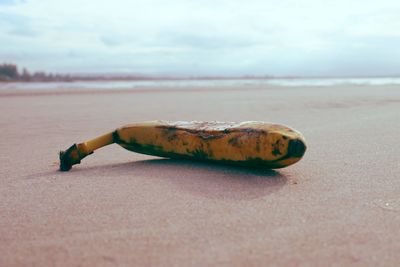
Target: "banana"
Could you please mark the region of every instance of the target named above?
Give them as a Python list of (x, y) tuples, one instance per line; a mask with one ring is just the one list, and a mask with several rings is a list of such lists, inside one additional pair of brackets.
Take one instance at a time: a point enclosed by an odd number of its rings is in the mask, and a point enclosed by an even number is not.
[(150, 121), (127, 125), (108, 133), (83, 143), (75, 144), (65, 151), (60, 151), (60, 171), (69, 171), (74, 164), (79, 164), (84, 157), (93, 153), (97, 149), (115, 143), (128, 150), (144, 154), (171, 158), (192, 159), (226, 163), (247, 166), (257, 166), (274, 169), (286, 167), (300, 161), (306, 150), (305, 140), (302, 134), (286, 126), (262, 122), (252, 121), (237, 123), (215, 122), (189, 122), (179, 121), (175, 122), (165, 121)]

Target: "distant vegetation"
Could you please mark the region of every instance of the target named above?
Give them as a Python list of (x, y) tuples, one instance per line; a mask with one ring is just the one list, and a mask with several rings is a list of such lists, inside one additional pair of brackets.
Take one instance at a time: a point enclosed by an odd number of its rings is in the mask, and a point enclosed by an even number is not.
[(23, 68), (21, 73), (18, 69), (17, 65), (13, 64), (3, 63), (5, 64), (0, 64), (0, 81), (21, 81), (25, 82), (38, 81), (42, 82), (49, 81), (71, 81), (75, 78), (70, 75), (52, 74), (53, 73), (38, 72), (30, 73), (27, 69)]
[(210, 80), (233, 79), (269, 79), (273, 77), (267, 75), (263, 76), (195, 76), (189, 77), (175, 76), (149, 76), (126, 74), (59, 74), (47, 73), (42, 71), (38, 72), (31, 72), (24, 68), (20, 72), (16, 64), (4, 63), (0, 65), (0, 82), (61, 82), (84, 81), (117, 81), (124, 80), (128, 81), (135, 80), (191, 80), (189, 79), (198, 80)]
[(0, 82), (61, 82), (84, 81), (113, 80), (142, 80), (165, 79), (161, 77), (154, 78), (145, 76), (129, 75), (107, 75), (97, 74), (93, 75), (87, 74), (80, 74), (76, 75), (70, 74), (59, 74), (47, 73), (42, 71), (38, 72), (32, 72), (32, 73), (25, 68), (20, 72), (16, 64), (4, 63), (0, 65)]

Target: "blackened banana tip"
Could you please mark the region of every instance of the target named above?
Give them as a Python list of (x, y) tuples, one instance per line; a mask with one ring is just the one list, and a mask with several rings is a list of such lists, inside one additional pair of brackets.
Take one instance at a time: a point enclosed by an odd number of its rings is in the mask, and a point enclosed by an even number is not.
[(292, 140), (289, 142), (289, 146), (288, 148), (289, 152), (288, 152), (290, 156), (295, 157), (302, 157), (304, 154), (306, 150), (306, 146), (302, 140), (296, 139), (297, 140)]

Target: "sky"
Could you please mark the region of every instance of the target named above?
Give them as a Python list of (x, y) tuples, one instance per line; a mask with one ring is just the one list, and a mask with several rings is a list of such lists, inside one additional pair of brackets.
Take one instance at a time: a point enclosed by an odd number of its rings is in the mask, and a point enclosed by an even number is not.
[(68, 73), (123, 73), (153, 75), (214, 76), (268, 75), (273, 76), (383, 76), (400, 75), (400, 0), (301, 0), (197, 0), (107, 0), (0, 0), (0, 62), (12, 62), (33, 71)]

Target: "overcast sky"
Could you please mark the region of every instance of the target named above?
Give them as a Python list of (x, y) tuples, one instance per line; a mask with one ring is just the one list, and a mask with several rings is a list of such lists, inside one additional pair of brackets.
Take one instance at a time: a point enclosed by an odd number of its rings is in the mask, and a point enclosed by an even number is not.
[(326, 75), (338, 76), (371, 75), (389, 75), (400, 74), (400, 0), (394, 0), (258, 0), (204, 0), (200, 1), (176, 0), (0, 0), (0, 62), (13, 62), (30, 69), (60, 72), (100, 72), (187, 75), (303, 75), (311, 76)]

